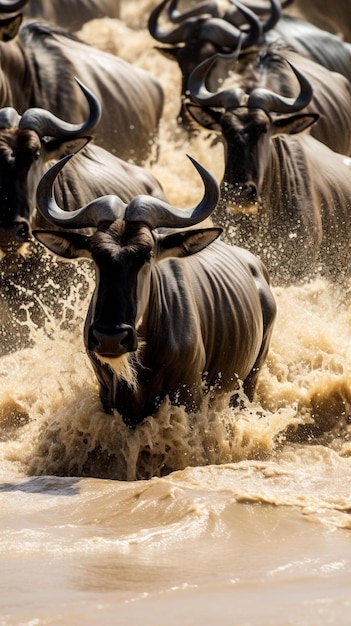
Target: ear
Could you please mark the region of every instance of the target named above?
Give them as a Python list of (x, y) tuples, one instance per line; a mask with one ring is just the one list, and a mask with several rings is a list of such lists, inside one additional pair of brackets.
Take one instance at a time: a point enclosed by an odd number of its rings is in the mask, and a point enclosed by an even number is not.
[(200, 105), (193, 103), (186, 102), (185, 105), (186, 109), (193, 119), (201, 126), (209, 130), (214, 131), (220, 133), (221, 131), (220, 121), (222, 114), (218, 111), (216, 111), (208, 107), (203, 107)]
[(63, 140), (59, 139), (49, 139), (43, 142), (47, 153), (49, 158), (58, 160), (65, 156), (72, 153), (76, 153), (82, 150), (92, 139), (92, 137), (79, 137), (79, 138)]
[(15, 38), (17, 34), (22, 21), (22, 16), (21, 14), (14, 17), (0, 20), (0, 41), (7, 42)]
[(273, 122), (273, 132), (272, 137), (280, 134), (296, 134), (301, 132), (309, 128), (319, 120), (319, 114), (309, 113), (307, 114), (297, 114), (290, 117), (278, 118)]
[(201, 251), (218, 238), (223, 231), (221, 228), (213, 227), (215, 228), (203, 229), (192, 229), (174, 232), (168, 235), (156, 234), (158, 246), (157, 249), (157, 260), (171, 257), (175, 257), (179, 258), (189, 256)]
[(89, 242), (90, 238), (81, 234), (69, 232), (42, 230), (34, 230), (33, 234), (36, 239), (50, 250), (54, 254), (65, 259), (86, 258), (91, 258), (89, 250)]

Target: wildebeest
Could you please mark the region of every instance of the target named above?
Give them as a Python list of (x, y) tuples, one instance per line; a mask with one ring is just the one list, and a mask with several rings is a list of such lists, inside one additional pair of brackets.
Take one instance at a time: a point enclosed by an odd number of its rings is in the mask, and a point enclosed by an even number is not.
[(291, 64), (297, 68), (308, 80), (312, 86), (312, 93), (310, 101), (306, 106), (304, 112), (312, 113), (318, 111), (319, 117), (310, 130), (311, 135), (325, 144), (334, 151), (347, 155), (351, 155), (351, 119), (350, 115), (351, 97), (351, 85), (350, 81), (337, 72), (331, 72), (326, 68), (293, 50), (281, 49), (279, 45), (274, 44), (265, 46), (262, 50), (249, 52), (245, 55), (240, 55), (237, 66), (227, 84), (234, 84), (248, 93), (257, 88), (266, 88), (292, 98), (299, 84), (290, 68)]
[(8, 107), (0, 109), (0, 253), (5, 254), (16, 250), (29, 240), (31, 225), (43, 226), (41, 217), (35, 213), (37, 184), (42, 175), (51, 164), (66, 154), (81, 150), (77, 156), (73, 167), (69, 164), (56, 181), (55, 191), (62, 206), (69, 211), (89, 202), (98, 196), (110, 193), (118, 194), (125, 203), (136, 195), (145, 193), (165, 199), (164, 193), (160, 184), (153, 175), (143, 168), (120, 159), (99, 146), (93, 144), (83, 147), (92, 139), (91, 134), (101, 117), (101, 108), (98, 99), (82, 84), (77, 81), (90, 107), (90, 115), (84, 123), (75, 125), (65, 122), (50, 112), (41, 108), (28, 108), (21, 117), (14, 108)]
[[(262, 24), (261, 33), (257, 39), (256, 45), (261, 46), (265, 43), (270, 43), (278, 41), (288, 47), (306, 56), (334, 72), (338, 72), (351, 81), (351, 45), (336, 35), (320, 28), (306, 20), (282, 12), (282, 7), (277, 0), (270, 0), (270, 12), (265, 1), (265, 18)], [(224, 18), (235, 22), (239, 26), (242, 22), (242, 13), (233, 5), (232, 10)], [(260, 4), (260, 13), (262, 14), (263, 8)]]
[[(167, 394), (172, 403), (183, 405), (189, 410), (198, 409), (205, 394), (210, 398), (238, 390), (238, 379), (243, 380), (243, 388), (249, 398), (253, 397), (258, 374), (266, 357), (276, 311), (265, 268), (257, 258), (245, 250), (215, 241), (222, 230), (218, 228), (188, 228), (197, 225), (212, 212), (219, 199), (219, 187), (212, 175), (197, 162), (193, 162), (201, 176), (205, 187), (203, 198), (194, 209), (178, 209), (166, 203), (144, 195), (136, 197), (127, 205), (115, 196), (102, 197), (72, 213), (63, 212), (55, 201), (52, 188), (56, 176), (70, 155), (53, 166), (40, 181), (38, 188), (38, 206), (43, 215), (62, 231), (36, 231), (35, 236), (54, 253), (66, 258), (87, 257), (93, 259), (96, 269), (96, 285), (86, 320), (84, 335), (85, 345), (100, 386), (100, 396), (105, 411), (110, 414), (115, 408), (129, 427), (134, 427), (147, 416), (152, 415)], [(92, 226), (97, 229), (91, 238), (64, 230)]]
[[(182, 125), (191, 131), (195, 130), (186, 112), (187, 108), (185, 98), (189, 93), (189, 78), (192, 71), (205, 59), (217, 52), (216, 62), (211, 64), (211, 71), (207, 73), (207, 84), (210, 90), (214, 91), (221, 86), (231, 71), (232, 81), (245, 89), (264, 86), (279, 92), (286, 96), (291, 96), (296, 88), (296, 79), (288, 69), (285, 59), (292, 63), (307, 76), (313, 86), (313, 97), (308, 111), (318, 110), (320, 117), (318, 122), (311, 130), (311, 134), (334, 150), (346, 154), (351, 154), (351, 81), (340, 73), (333, 72), (312, 59), (291, 48), (282, 41), (277, 42), (279, 35), (272, 37), (274, 43), (267, 43), (263, 35), (263, 31), (276, 23), (278, 10), (276, 0), (271, 0), (275, 13), (261, 24), (256, 16), (246, 9), (239, 3), (240, 13), (250, 20), (250, 32), (242, 35), (239, 29), (225, 19), (214, 17), (208, 13), (188, 16), (186, 11), (184, 19), (170, 29), (159, 25), (160, 15), (170, 1), (165, 0), (150, 14), (149, 29), (152, 36), (162, 43), (169, 43), (173, 46), (159, 50), (178, 61), (182, 76), (182, 102), (179, 117)], [(344, 56), (336, 50), (335, 55), (341, 62), (334, 65), (341, 68), (347, 67), (351, 78), (351, 51), (345, 52)], [(319, 56), (327, 55), (330, 45), (324, 47)], [(313, 38), (309, 31), (306, 38), (309, 43)], [(314, 46), (318, 52), (320, 38)], [(215, 16), (218, 13), (214, 4)], [(227, 52), (234, 51), (231, 57)]]
[(79, 123), (86, 119), (88, 112), (86, 101), (75, 81), (75, 75), (99, 98), (103, 105), (101, 120), (95, 133), (96, 143), (123, 158), (142, 165), (152, 151), (152, 143), (156, 135), (163, 109), (164, 94), (159, 80), (146, 71), (132, 65), (114, 55), (101, 51), (81, 42), (78, 38), (56, 25), (29, 21), (21, 24), (21, 14), (0, 21), (0, 107), (12, 106), (21, 114), (29, 107), (39, 106), (72, 123)]
[(222, 203), (213, 216), (214, 221), (225, 226), (228, 239), (253, 249), (263, 258), (273, 279), (284, 284), (313, 275), (317, 272), (340, 278), (351, 271), (351, 176), (350, 159), (334, 152), (304, 131), (315, 122), (317, 115), (305, 112), (312, 95), (311, 83), (296, 68), (292, 68), (300, 84), (300, 94), (295, 98), (287, 98), (267, 89), (258, 87), (247, 93), (238, 86), (213, 94), (206, 88), (206, 76), (212, 61), (208, 60), (194, 70), (189, 82), (193, 99), (201, 105), (200, 113), (204, 126), (220, 133), (225, 147), (225, 171), (221, 185)]
[(39, 18), (49, 22), (55, 23), (70, 30), (78, 30), (82, 27), (84, 23), (90, 20), (103, 17), (116, 18), (120, 18), (120, 0), (50, 0), (50, 3), (46, 0), (28, 0), (28, 4), (23, 11), (24, 16), (30, 18)]
[[(332, 71), (340, 73), (351, 81), (351, 45), (332, 33), (320, 28), (304, 19), (282, 12), (282, 6), (278, 0), (270, 0), (270, 8), (268, 12), (268, 2), (255, 6), (255, 3), (249, 5), (254, 11), (264, 15), (260, 37), (261, 41), (257, 40), (256, 45), (278, 41), (308, 57)], [(233, 5), (232, 10), (228, 10), (224, 18), (240, 25), (243, 20), (242, 13)]]
[[(257, 18), (241, 4), (240, 9), (251, 26), (249, 32), (245, 34), (233, 24), (219, 17), (216, 3), (200, 5), (179, 15), (176, 9), (177, 3), (171, 0), (164, 0), (151, 11), (148, 23), (148, 28), (152, 37), (162, 44), (168, 44), (167, 47), (157, 48), (162, 54), (178, 63), (182, 76), (181, 95), (182, 101), (188, 91), (188, 79), (191, 72), (200, 62), (218, 52), (231, 51), (237, 48), (240, 42), (241, 49), (245, 49), (260, 37), (261, 26)], [(183, 101), (177, 118), (182, 126), (190, 131), (193, 129)], [(159, 20), (167, 5), (169, 17), (174, 21), (181, 23), (175, 26), (172, 22), (172, 29), (159, 24)], [(212, 71), (211, 79), (213, 87), (217, 86), (223, 74), (220, 67), (218, 73)]]

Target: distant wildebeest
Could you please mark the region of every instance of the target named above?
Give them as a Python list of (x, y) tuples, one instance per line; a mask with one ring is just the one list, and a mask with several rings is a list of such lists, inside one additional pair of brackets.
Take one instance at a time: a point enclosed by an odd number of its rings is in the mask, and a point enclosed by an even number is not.
[[(180, 122), (187, 130), (194, 131), (194, 126), (186, 112), (185, 98), (189, 93), (189, 76), (195, 67), (215, 53), (220, 53), (207, 76), (208, 86), (211, 91), (219, 89), (231, 70), (233, 81), (243, 88), (258, 82), (287, 96), (292, 95), (296, 87), (295, 77), (288, 71), (286, 63), (282, 62), (282, 57), (288, 60), (307, 76), (313, 86), (313, 96), (309, 110), (319, 110), (320, 120), (311, 130), (311, 134), (334, 150), (346, 154), (351, 154), (351, 120), (350, 116), (351, 100), (351, 49), (334, 37), (298, 20), (292, 25), (279, 19), (281, 12), (277, 0), (271, 0), (271, 13), (262, 24), (256, 15), (239, 5), (239, 15), (249, 21), (250, 30), (243, 33), (231, 22), (235, 19), (236, 11), (232, 14), (228, 11), (225, 17), (219, 19), (216, 4), (213, 9), (214, 16), (209, 13), (200, 14), (188, 11), (184, 14), (177, 15), (177, 22), (170, 28), (159, 24), (159, 19), (170, 0), (164, 0), (151, 14), (149, 22), (150, 33), (159, 42), (172, 45), (157, 49), (178, 62), (182, 76)], [(168, 14), (173, 15), (175, 2), (171, 2)], [(228, 52), (235, 52), (230, 58)]]
[(89, 118), (81, 124), (71, 124), (58, 118), (48, 111), (40, 108), (28, 108), (21, 117), (13, 107), (0, 108), (0, 257), (6, 254), (20, 249), (29, 239), (32, 226), (43, 226), (42, 217), (35, 212), (36, 204), (36, 187), (41, 177), (51, 164), (66, 154), (81, 150), (75, 159), (74, 168), (70, 163), (56, 181), (55, 191), (64, 210), (71, 211), (103, 194), (114, 193), (127, 203), (136, 195), (146, 193), (164, 199), (165, 195), (160, 184), (153, 175), (140, 166), (126, 162), (93, 143), (84, 147), (91, 139), (91, 134), (98, 123), (101, 115), (101, 109), (98, 99), (82, 84), (77, 81), (90, 107)]
[[(205, 394), (211, 399), (222, 394), (237, 394), (239, 379), (247, 396), (252, 399), (260, 370), (266, 358), (276, 311), (265, 268), (255, 256), (245, 250), (215, 241), (221, 232), (219, 228), (192, 228), (211, 214), (219, 199), (219, 187), (212, 175), (197, 162), (192, 160), (201, 176), (205, 187), (203, 198), (194, 209), (179, 209), (157, 199), (142, 195), (125, 204), (116, 196), (101, 197), (72, 213), (62, 212), (53, 196), (53, 182), (69, 156), (56, 164), (44, 175), (39, 184), (37, 200), (39, 211), (61, 232), (40, 230), (34, 235), (55, 254), (67, 258), (87, 257), (93, 259), (96, 269), (96, 284), (85, 323), (84, 341), (100, 387), (100, 396), (105, 411), (110, 414), (115, 408), (129, 427), (134, 427), (147, 416), (152, 415), (166, 396), (175, 404), (185, 406), (187, 410), (198, 410)], [(95, 233), (90, 237), (64, 230), (95, 226)]]
[[(343, 49), (349, 50), (349, 45), (345, 48), (341, 45), (342, 41), (351, 43), (351, 7), (350, 0), (338, 0), (332, 4), (324, 0), (286, 0), (282, 2), (275, 0), (270, 0), (271, 8), (267, 0), (245, 0), (245, 7), (264, 19), (263, 30), (268, 31), (273, 28), (277, 28), (278, 33), (286, 37), (295, 48), (296, 43), (309, 54), (316, 55), (321, 55), (319, 62), (324, 64), (323, 59), (331, 59), (336, 52), (335, 62), (341, 53)], [(163, 8), (169, 5), (168, 14), (170, 21), (180, 23), (196, 16), (207, 14), (216, 18), (220, 17), (239, 27), (246, 22), (236, 0), (229, 0), (228, 7), (223, 10), (223, 3), (214, 1), (199, 3), (193, 10), (181, 12), (177, 10), (178, 0), (165, 0)], [(270, 8), (273, 12), (273, 16), (266, 18)], [(334, 34), (335, 38), (329, 38), (328, 33)], [(329, 67), (334, 71), (341, 71), (340, 69)], [(193, 23), (193, 33), (195, 33), (195, 27)], [(284, 8), (284, 14), (280, 13)]]
[[(162, 54), (178, 63), (182, 75), (181, 96), (182, 100), (187, 93), (188, 85), (188, 78), (192, 70), (202, 61), (218, 52), (231, 51), (237, 48), (240, 41), (241, 49), (249, 48), (253, 42), (259, 38), (261, 31), (261, 27), (257, 18), (241, 4), (240, 8), (250, 25), (250, 29), (246, 35), (233, 24), (220, 18), (215, 3), (203, 3), (185, 13), (178, 15), (175, 2), (171, 0), (164, 0), (151, 11), (148, 23), (149, 31), (152, 37), (162, 44), (168, 44), (167, 47), (157, 48)], [(168, 4), (169, 6), (169, 16), (173, 21), (180, 22), (171, 28), (160, 25), (159, 20)], [(191, 123), (183, 102), (182, 102), (178, 118), (184, 127), (191, 131)], [(218, 72), (213, 72), (211, 78), (213, 86), (217, 85), (223, 76), (220, 67)]]
[[(310, 134), (333, 150), (346, 155), (351, 155), (351, 118), (350, 114), (351, 100), (351, 85), (350, 81), (337, 72), (331, 72), (326, 68), (293, 50), (282, 49), (276, 44), (266, 45), (262, 50), (250, 52), (240, 56), (234, 70), (228, 78), (227, 86), (233, 84), (248, 93), (257, 88), (266, 88), (287, 97), (293, 97), (299, 84), (289, 66), (294, 65), (307, 79), (312, 87), (310, 102), (306, 106), (304, 112), (309, 113), (318, 112), (319, 116), (314, 125), (310, 129)], [(232, 62), (229, 58), (230, 68)], [(190, 94), (191, 90), (188, 83)]]
[(28, 4), (23, 11), (23, 15), (28, 18), (39, 18), (49, 22), (55, 23), (72, 31), (80, 29), (84, 23), (94, 19), (103, 17), (116, 18), (120, 18), (121, 14), (120, 9), (121, 0), (50, 0), (50, 3), (46, 0), (28, 0)]
[[(249, 7), (262, 18), (262, 31), (260, 37), (261, 41), (257, 40), (256, 45), (278, 41), (308, 57), (332, 71), (340, 73), (351, 81), (351, 45), (336, 35), (317, 26), (307, 20), (282, 12), (283, 5), (277, 0), (270, 0), (270, 8), (267, 1), (259, 4), (255, 3), (249, 3)], [(226, 12), (223, 18), (234, 23), (238, 26), (244, 22), (242, 14), (233, 1), (232, 9)], [(295, 2), (287, 3), (294, 6)], [(349, 5), (351, 11), (351, 4)]]
[(162, 114), (164, 97), (160, 81), (148, 72), (133, 66), (122, 59), (81, 42), (78, 38), (56, 25), (30, 21), (21, 24), (22, 15), (16, 15), (0, 21), (0, 107), (13, 106), (21, 115), (29, 107), (39, 106), (72, 123), (79, 123), (86, 119), (88, 112), (86, 100), (75, 82), (75, 75), (98, 97), (103, 106), (101, 120), (95, 132), (96, 143), (123, 158), (142, 165), (152, 151), (152, 146)]
[(350, 159), (334, 152), (304, 131), (316, 121), (318, 114), (306, 113), (306, 106), (312, 98), (311, 84), (297, 69), (291, 66), (300, 84), (300, 94), (295, 98), (287, 98), (265, 88), (257, 87), (248, 92), (239, 87), (228, 88), (213, 94), (206, 87), (206, 77), (213, 61), (210, 59), (194, 70), (189, 81), (192, 99), (200, 105), (196, 110), (197, 119), (208, 129), (219, 133), (224, 143), (225, 171), (221, 185), (222, 201), (213, 215), (214, 222), (225, 226), (228, 239), (254, 250), (265, 262), (273, 279), (282, 283), (289, 283), (319, 273), (340, 278), (351, 271), (351, 176)]

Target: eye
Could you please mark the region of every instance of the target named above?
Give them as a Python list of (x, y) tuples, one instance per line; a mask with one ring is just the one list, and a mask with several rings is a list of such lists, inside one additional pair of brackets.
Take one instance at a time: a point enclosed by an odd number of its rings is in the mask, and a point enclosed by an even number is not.
[(33, 160), (34, 161), (38, 161), (38, 160), (40, 156), (40, 150), (38, 147), (38, 150), (35, 150), (31, 152), (31, 157)]

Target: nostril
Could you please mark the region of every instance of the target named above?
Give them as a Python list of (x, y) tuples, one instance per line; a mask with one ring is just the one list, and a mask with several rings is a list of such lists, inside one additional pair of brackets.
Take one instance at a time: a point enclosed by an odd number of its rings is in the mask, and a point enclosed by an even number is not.
[(135, 351), (137, 348), (137, 342), (134, 330), (132, 327), (125, 326), (117, 329), (116, 328), (114, 333), (110, 333), (102, 331), (95, 327), (91, 327), (89, 333), (89, 349), (103, 356), (116, 357), (129, 352)]
[(129, 349), (133, 342), (134, 336), (134, 332), (132, 328), (127, 328), (129, 329), (125, 329), (122, 333), (120, 333), (121, 340), (120, 338), (120, 344), (127, 349)]
[(23, 241), (28, 241), (29, 237), (29, 223), (24, 220), (20, 220), (15, 222), (14, 226), (15, 230), (15, 235), (18, 240)]
[(249, 183), (247, 186), (245, 193), (245, 195), (248, 199), (253, 200), (255, 200), (257, 197), (257, 186), (253, 183)]

